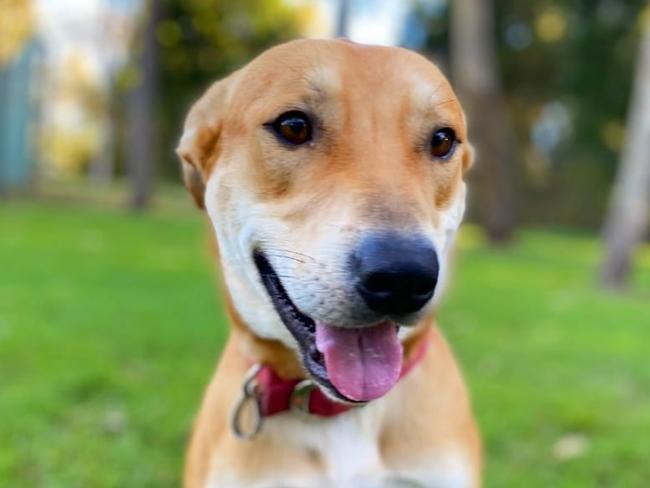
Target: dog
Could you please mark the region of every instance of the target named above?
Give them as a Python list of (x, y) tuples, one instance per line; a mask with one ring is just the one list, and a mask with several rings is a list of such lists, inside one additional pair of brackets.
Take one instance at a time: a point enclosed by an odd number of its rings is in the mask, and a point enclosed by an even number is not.
[(468, 141), (465, 116), (451, 86), (437, 67), (418, 54), (401, 48), (360, 45), (344, 40), (296, 40), (269, 49), (244, 67), (212, 85), (189, 110), (178, 150), (185, 182), (198, 206), (205, 209), (214, 228), (232, 329), (195, 423), (187, 455), (184, 482), (185, 488), (480, 487), (481, 455), (480, 440), (465, 385), (450, 349), (434, 323), (434, 313), (448, 272), (450, 249), (464, 212), (466, 188), (463, 179), (474, 157)]

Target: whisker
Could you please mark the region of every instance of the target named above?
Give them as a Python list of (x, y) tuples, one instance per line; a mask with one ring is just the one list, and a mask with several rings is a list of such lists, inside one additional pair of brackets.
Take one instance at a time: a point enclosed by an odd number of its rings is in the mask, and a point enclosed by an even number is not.
[(295, 261), (301, 263), (301, 264), (305, 264), (307, 262), (292, 256), (281, 255), (283, 254), (266, 253), (266, 255), (270, 257), (287, 259)]
[(274, 252), (279, 252), (293, 254), (306, 258), (313, 260), (315, 260), (316, 259), (309, 255), (304, 253), (283, 248), (277, 248), (271, 247), (270, 250)]

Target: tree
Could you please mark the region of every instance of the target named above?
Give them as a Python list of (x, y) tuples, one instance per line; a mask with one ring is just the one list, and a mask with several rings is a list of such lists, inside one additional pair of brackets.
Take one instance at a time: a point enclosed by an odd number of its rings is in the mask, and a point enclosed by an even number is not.
[(233, 1), (211, 0), (164, 0), (161, 4), (159, 21), (156, 28), (156, 35), (159, 58), (159, 96), (156, 107), (160, 132), (160, 164), (157, 168), (161, 176), (178, 178), (178, 163), (175, 152), (184, 119), (190, 106), (205, 89), (216, 80), (241, 67), (269, 47), (299, 36), (302, 23), (308, 16), (309, 8), (281, 0), (241, 0)]
[(0, 195), (9, 190), (23, 189), (27, 186), (33, 173), (34, 153), (30, 151), (31, 145), (29, 125), (30, 119), (34, 114), (34, 100), (29, 97), (29, 92), (34, 89), (34, 66), (38, 56), (38, 50), (33, 39), (34, 19), (32, 2), (24, 1), (22, 2), (10, 2), (2, 7), (3, 19), (0, 23), (0, 104), (1, 108), (0, 113)]
[(628, 279), (633, 252), (647, 231), (650, 215), (650, 27), (650, 2), (646, 12), (639, 52), (633, 91), (629, 107), (627, 126), (627, 139), (622, 154), (621, 161), (604, 227), (605, 257), (601, 270), (601, 281), (606, 287), (619, 288), (624, 286)]
[(132, 189), (130, 206), (137, 211), (146, 208), (151, 197), (155, 166), (157, 159), (157, 151), (154, 109), (157, 87), (157, 63), (156, 48), (157, 44), (155, 34), (159, 1), (152, 0), (145, 8), (145, 24), (138, 48), (139, 68), (134, 85), (127, 95), (127, 124), (125, 140), (126, 144), (125, 150), (126, 166)]
[[(494, 3), (497, 54), (502, 95), (505, 99), (512, 137), (509, 142), (513, 149), (512, 174), (515, 181), (517, 221), (539, 225), (600, 228), (618, 163), (616, 159), (622, 147), (626, 115), (635, 67), (638, 30), (632, 28), (648, 0), (587, 0), (583, 1), (557, 0), (550, 2), (523, 2), (519, 0), (500, 0)], [(439, 3), (420, 0), (415, 3), (403, 32), (403, 42), (433, 58), (443, 70), (450, 65), (449, 24), (450, 10), (456, 2)], [(471, 187), (472, 193), (478, 192), (483, 181), (478, 178), (484, 155), (479, 153)], [(477, 220), (484, 205), (481, 200), (472, 198), (468, 211), (469, 218)], [(472, 130), (470, 140), (477, 134)]]
[(336, 23), (336, 29), (335, 29), (337, 37), (347, 37), (348, 35), (349, 14), (350, 6), (350, 0), (339, 0)]
[(493, 4), (491, 0), (453, 0), (451, 15), (451, 69), (455, 88), (467, 113), (471, 138), (477, 150), (477, 163), (473, 178), (479, 183), (474, 186), (479, 212), (478, 216), (491, 243), (503, 243), (511, 238), (514, 226), (513, 184), (509, 166), (509, 123), (500, 83), (496, 51)]

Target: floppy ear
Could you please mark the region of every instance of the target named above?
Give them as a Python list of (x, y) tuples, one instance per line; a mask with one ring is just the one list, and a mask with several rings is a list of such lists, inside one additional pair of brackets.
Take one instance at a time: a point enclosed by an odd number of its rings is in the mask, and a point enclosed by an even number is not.
[(181, 161), (184, 182), (199, 208), (204, 208), (205, 183), (211, 169), (218, 158), (219, 152), (219, 140), (224, 116), (228, 109), (229, 100), (237, 71), (226, 78), (213, 84), (191, 108), (186, 118), (182, 136), (176, 152)]
[(462, 164), (463, 174), (467, 173), (474, 163), (475, 156), (476, 150), (472, 144), (466, 143), (466, 149), (463, 155)]

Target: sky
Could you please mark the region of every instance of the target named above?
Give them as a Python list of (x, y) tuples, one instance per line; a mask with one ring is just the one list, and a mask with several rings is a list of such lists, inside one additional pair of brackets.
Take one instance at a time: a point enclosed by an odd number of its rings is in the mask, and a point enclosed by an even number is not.
[(100, 78), (106, 78), (106, 73), (126, 60), (128, 32), (132, 15), (140, 0), (36, 0), (36, 17), (40, 37), (44, 45), (47, 62), (54, 67), (61, 64), (72, 51), (80, 53), (88, 63), (88, 69)]
[[(125, 55), (124, 48), (117, 38), (120, 30), (125, 28), (129, 18), (144, 0), (35, 0), (39, 28), (51, 58), (55, 63), (72, 48), (86, 51), (99, 63), (119, 63)], [(348, 37), (357, 42), (370, 44), (395, 45), (399, 43), (406, 15), (409, 7), (415, 0), (348, 0), (350, 5), (349, 28)], [(282, 0), (291, 5), (311, 5), (316, 7), (321, 18), (306, 35), (316, 37), (331, 37), (335, 34), (336, 14), (340, 0)], [(418, 0), (422, 3), (433, 5), (443, 4), (447, 0)]]
[[(411, 0), (350, 0), (349, 30), (348, 37), (354, 41), (368, 44), (395, 45), (399, 43), (403, 23)], [(315, 3), (319, 5), (324, 17), (324, 28), (312, 34), (318, 37), (330, 37), (334, 35), (339, 0), (297, 0), (293, 3), (311, 4)]]
[[(38, 24), (50, 59), (56, 63), (73, 49), (77, 49), (89, 54), (88, 58), (99, 65), (94, 67), (99, 73), (109, 65), (121, 62), (126, 53), (118, 38), (120, 30), (126, 28), (124, 20), (141, 4), (143, 0), (36, 0)], [(400, 42), (401, 31), (408, 8), (414, 0), (350, 0), (349, 30), (348, 37), (354, 41), (369, 44), (396, 45)], [(317, 37), (333, 37), (339, 0), (283, 0), (289, 4), (315, 5), (322, 19), (306, 35)], [(423, 0), (429, 3), (440, 3), (445, 0)]]

